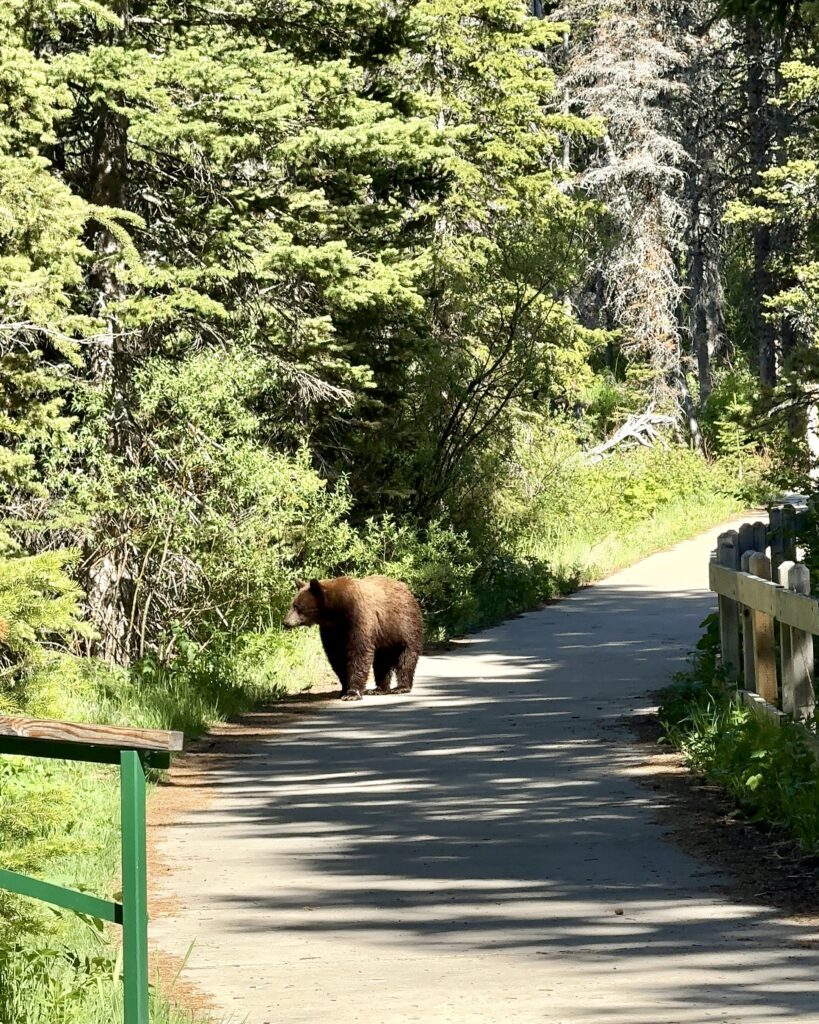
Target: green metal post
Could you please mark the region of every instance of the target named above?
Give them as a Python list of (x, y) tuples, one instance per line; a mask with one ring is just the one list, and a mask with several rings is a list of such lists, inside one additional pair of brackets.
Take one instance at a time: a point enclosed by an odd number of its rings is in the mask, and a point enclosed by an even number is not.
[(148, 927), (146, 849), (146, 788), (144, 768), (139, 752), (131, 750), (122, 750), (120, 759), (121, 795), (123, 942), (124, 1024), (148, 1024)]

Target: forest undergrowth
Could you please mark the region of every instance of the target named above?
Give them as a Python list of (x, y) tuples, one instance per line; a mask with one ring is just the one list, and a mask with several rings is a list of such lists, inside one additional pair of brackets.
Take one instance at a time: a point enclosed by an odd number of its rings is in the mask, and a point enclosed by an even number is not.
[(783, 842), (795, 842), (805, 855), (819, 855), (819, 760), (804, 738), (805, 728), (816, 735), (816, 717), (800, 724), (785, 720), (780, 726), (743, 704), (734, 685), (727, 682), (719, 664), (718, 616), (714, 614), (704, 622), (705, 630), (688, 672), (682, 673), (664, 693), (659, 715), (665, 741), (680, 750), (691, 769), (728, 792), (735, 804), (735, 813), (770, 830)]

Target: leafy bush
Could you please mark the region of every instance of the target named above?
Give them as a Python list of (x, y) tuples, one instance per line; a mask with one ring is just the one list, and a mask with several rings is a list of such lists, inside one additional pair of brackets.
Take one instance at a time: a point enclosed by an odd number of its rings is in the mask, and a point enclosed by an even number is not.
[[(148, 360), (135, 379), (142, 393), (137, 417), (151, 444), (139, 473), (123, 472), (119, 464), (109, 464), (101, 451), (98, 472), (74, 481), (72, 499), (90, 519), (104, 514), (128, 519), (128, 547), (138, 563), (129, 580), (127, 635), (121, 643), (135, 660), (151, 653), (167, 663), (175, 653), (173, 637), (181, 632), (204, 644), (214, 631), (235, 634), (265, 629), (279, 620), (289, 600), (296, 571), (325, 576), (348, 556), (352, 535), (349, 519), (352, 501), (346, 480), (341, 476), (333, 486), (317, 471), (305, 446), (291, 453), (259, 442), (265, 427), (261, 410), (269, 383), (264, 362), (239, 348), (229, 354), (195, 351), (173, 365), (162, 359)], [(101, 443), (88, 425), (78, 433), (76, 446), (88, 452)]]
[(4, 548), (0, 537), (0, 709), (18, 709), (26, 702), (26, 690), (35, 674), (51, 671), (61, 656), (53, 651), (54, 645), (91, 632), (81, 620), (80, 590), (67, 573), (67, 567), (77, 559), (70, 551), (51, 551), (36, 555), (24, 555), (13, 549)]

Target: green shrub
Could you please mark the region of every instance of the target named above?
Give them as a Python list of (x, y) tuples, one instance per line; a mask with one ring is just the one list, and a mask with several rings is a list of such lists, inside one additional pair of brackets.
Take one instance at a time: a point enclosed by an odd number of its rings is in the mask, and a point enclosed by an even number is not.
[(77, 555), (66, 551), (53, 551), (35, 555), (24, 555), (6, 545), (0, 528), (0, 707), (18, 707), (25, 702), (25, 689), (33, 672), (46, 670), (53, 662), (51, 651), (55, 642), (65, 641), (76, 636), (90, 633), (80, 618), (80, 591), (66, 571)]
[(506, 550), (500, 545), (482, 554), (471, 544), (466, 534), (460, 534), (439, 522), (432, 522), (423, 530), (399, 524), (390, 515), (372, 518), (357, 532), (345, 570), (357, 575), (380, 574), (404, 580), (417, 597), (423, 609), (428, 639), (436, 640), (494, 622), (533, 606), (558, 592), (559, 586), (550, 565), (543, 561)]
[(715, 667), (716, 615), (706, 621), (707, 632), (694, 659), (692, 671), (679, 677), (664, 695), (660, 718), (667, 740), (681, 750), (690, 766), (727, 790), (750, 818), (777, 826), (794, 839), (809, 853), (819, 853), (819, 765), (805, 741), (803, 727), (786, 721), (780, 727), (741, 704), (734, 688), (726, 684)]

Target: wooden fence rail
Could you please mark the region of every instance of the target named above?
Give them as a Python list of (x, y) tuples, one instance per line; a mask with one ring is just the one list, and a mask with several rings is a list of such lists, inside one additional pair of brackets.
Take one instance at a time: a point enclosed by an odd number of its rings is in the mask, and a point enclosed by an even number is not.
[(772, 711), (777, 707), (797, 720), (810, 716), (815, 710), (814, 679), (814, 636), (819, 635), (819, 601), (810, 594), (810, 576), (808, 568), (796, 560), (798, 534), (804, 530), (809, 510), (786, 505), (770, 510), (770, 527), (761, 522), (743, 524), (739, 530), (728, 531), (720, 536), (709, 567), (710, 587), (718, 596), (721, 658), (726, 675), (730, 680), (743, 684), (745, 694), (757, 696), (750, 704), (757, 708), (762, 700)]

